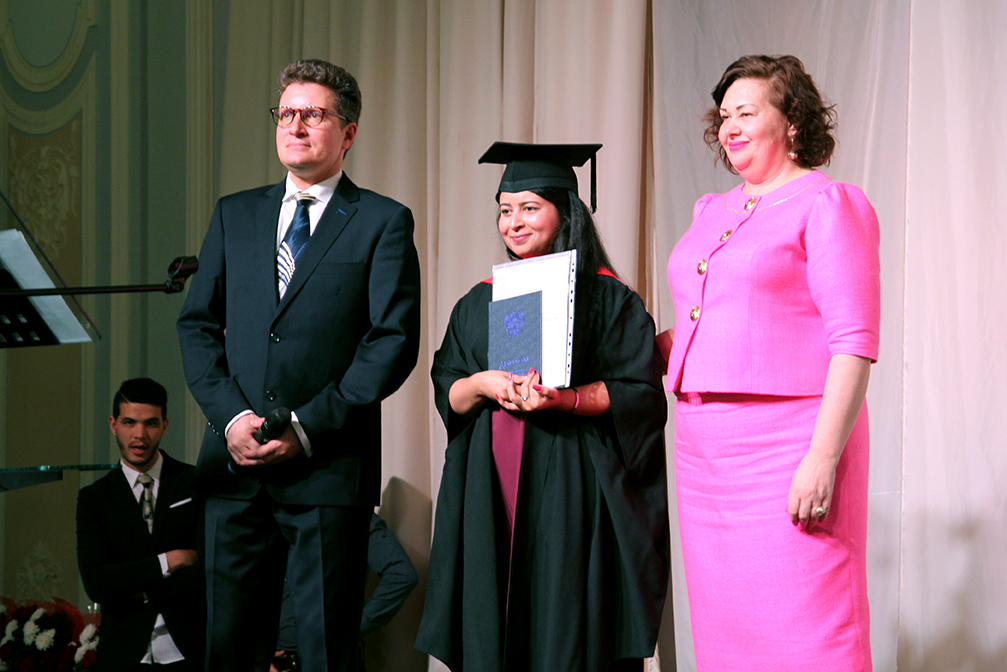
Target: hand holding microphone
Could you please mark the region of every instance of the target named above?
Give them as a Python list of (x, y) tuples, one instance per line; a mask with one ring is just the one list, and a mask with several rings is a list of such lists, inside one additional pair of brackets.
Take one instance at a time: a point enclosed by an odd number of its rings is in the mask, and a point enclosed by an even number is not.
[(289, 425), (291, 420), (291, 411), (285, 407), (278, 407), (266, 415), (261, 425), (253, 434), (253, 438), (260, 444), (264, 444), (269, 441), (280, 437)]
[[(252, 438), (261, 445), (278, 438), (285, 432), (291, 421), (292, 416), (290, 410), (284, 407), (278, 407), (265, 416), (261, 425), (253, 433)], [(240, 467), (233, 460), (229, 460), (227, 464), (227, 469), (233, 474), (238, 475)]]

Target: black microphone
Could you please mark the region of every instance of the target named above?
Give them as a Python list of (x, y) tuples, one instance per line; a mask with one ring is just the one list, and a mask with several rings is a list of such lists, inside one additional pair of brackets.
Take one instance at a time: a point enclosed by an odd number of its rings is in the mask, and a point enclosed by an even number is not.
[(285, 407), (278, 407), (266, 415), (260, 427), (254, 432), (253, 437), (259, 444), (264, 444), (281, 436), (289, 425), (291, 420), (291, 411)]
[[(289, 425), (291, 420), (291, 414), (290, 410), (284, 407), (278, 407), (265, 416), (263, 422), (260, 426), (253, 434), (253, 438), (260, 444), (264, 444), (281, 436)], [(233, 474), (238, 475), (241, 468), (236, 465), (233, 460), (228, 460), (227, 467), (228, 471)]]

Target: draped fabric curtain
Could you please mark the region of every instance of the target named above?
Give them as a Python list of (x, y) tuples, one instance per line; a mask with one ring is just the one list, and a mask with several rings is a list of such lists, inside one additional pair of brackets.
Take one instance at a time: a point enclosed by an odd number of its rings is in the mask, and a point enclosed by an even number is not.
[[(659, 248), (669, 250), (690, 225), (693, 201), (705, 192), (728, 190), (741, 180), (714, 161), (716, 156), (703, 142), (700, 115), (713, 105), (710, 93), (726, 66), (740, 55), (757, 53), (798, 55), (838, 114), (838, 147), (830, 166), (823, 169), (832, 178), (861, 186), (876, 209), (881, 226), (882, 298), (882, 337), (879, 362), (872, 370), (868, 399), (871, 427), (868, 545), (868, 578), (875, 670), (895, 670), (896, 634), (899, 615), (901, 482), (902, 476), (902, 369), (906, 203), (906, 116), (908, 88), (909, 4), (863, 0), (819, 1), (800, 4), (780, 2), (762, 3), (756, 15), (730, 0), (687, 2), (660, 1), (655, 12), (655, 143), (657, 196), (656, 211), (661, 222)], [(682, 591), (675, 599), (677, 636), (682, 669), (692, 669), (688, 607)], [(674, 320), (670, 298), (665, 291), (658, 308), (664, 327)], [(672, 578), (678, 589), (685, 586), (678, 552)]]
[[(798, 54), (837, 110), (839, 146), (827, 174), (862, 186), (877, 211), (881, 223), (882, 337), (880, 360), (873, 368), (868, 396), (872, 439), (869, 505), (868, 574), (874, 669), (922, 672), (1007, 670), (1007, 573), (1002, 570), (1007, 548), (1007, 402), (1007, 263), (1007, 237), (996, 213), (1007, 207), (1007, 175), (996, 155), (1005, 138), (1003, 115), (1007, 77), (1003, 40), (1007, 30), (1007, 10), (1002, 3), (929, 0), (894, 3), (871, 0), (822, 0), (800, 3), (738, 3), (727, 0), (657, 0), (654, 15), (656, 213), (661, 251), (669, 250), (689, 225), (692, 201), (704, 192), (727, 190), (739, 180), (713, 164), (713, 155), (702, 143), (697, 117), (711, 102), (709, 94), (725, 66), (746, 53)], [(673, 574), (680, 669), (693, 669), (682, 578), (679, 564)], [(666, 294), (657, 309), (664, 327), (672, 312)]]
[[(267, 109), (277, 101), (276, 74), (292, 58), (319, 57), (341, 64), (357, 76), (364, 94), (360, 131), (345, 168), (357, 184), (392, 196), (413, 208), (423, 274), (424, 328), (419, 365), (402, 390), (384, 404), (384, 488), (381, 511), (424, 575), (446, 436), (432, 404), (428, 370), (454, 302), (505, 256), (493, 223), (499, 166), (477, 166), (477, 158), (495, 140), (527, 142), (601, 142), (597, 220), (619, 274), (642, 294), (661, 329), (674, 325), (664, 274), (667, 255), (690, 222), (693, 202), (705, 192), (727, 190), (737, 182), (702, 143), (701, 115), (711, 103), (709, 92), (727, 64), (743, 53), (793, 53), (801, 58), (839, 114), (839, 147), (827, 174), (862, 186), (878, 212), (882, 231), (882, 346), (868, 394), (872, 439), (868, 564), (875, 670), (987, 672), (1007, 668), (1007, 577), (1002, 560), (1007, 554), (1007, 337), (1007, 237), (995, 214), (1007, 206), (1007, 176), (997, 153), (1004, 144), (1003, 105), (1007, 82), (1002, 36), (1007, 33), (1007, 9), (995, 2), (840, 0), (746, 3), (723, 0), (423, 0), (400, 1), (245, 0), (231, 4), (224, 86), (221, 193), (281, 180)], [(429, 662), (410, 650), (422, 607), (422, 584), (401, 615), (368, 642), (373, 669), (420, 670)], [(661, 632), (662, 668), (694, 668), (686, 597), (673, 510), (673, 592)], [(586, 197), (587, 171), (581, 172), (582, 196)]]
[(898, 650), (900, 670), (1007, 670), (1007, 499), (1007, 235), (1001, 217), (1007, 210), (1007, 166), (999, 156), (1007, 141), (1004, 110), (1007, 105), (1007, 5), (990, 2), (964, 4), (947, 0), (914, 1), (910, 25), (909, 96), (905, 239), (904, 411), (901, 601)]

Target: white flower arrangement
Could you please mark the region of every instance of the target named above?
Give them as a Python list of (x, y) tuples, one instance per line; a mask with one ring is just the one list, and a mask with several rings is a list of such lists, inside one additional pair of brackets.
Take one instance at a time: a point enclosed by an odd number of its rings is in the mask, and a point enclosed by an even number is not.
[(27, 645), (32, 645), (39, 633), (39, 628), (36, 621), (45, 614), (45, 609), (41, 608), (37, 608), (27, 622), (25, 624), (23, 629), (24, 635), (24, 643)]
[(87, 624), (79, 637), (80, 645), (77, 649), (74, 657), (75, 663), (80, 664), (86, 652), (96, 649), (99, 639), (96, 635), (97, 630), (94, 624)]
[(56, 633), (55, 629), (48, 629), (38, 634), (35, 641), (36, 648), (41, 651), (45, 651), (53, 645)]
[[(92, 672), (96, 662), (96, 650), (99, 637), (97, 618), (93, 615), (83, 616), (73, 604), (56, 597), (52, 603), (32, 600), (22, 606), (7, 597), (0, 597), (0, 672), (29, 669), (36, 672), (56, 668), (51, 664), (54, 655), (63, 660), (56, 666), (68, 672)], [(79, 628), (79, 634), (73, 634)]]
[(74, 658), (75, 663), (79, 664), (81, 663), (86, 652), (95, 650), (99, 639), (96, 637), (91, 641), (78, 647), (75, 653)]
[[(16, 631), (19, 625), (17, 621), (13, 619), (7, 623), (5, 635), (1, 641), (0, 639), (0, 647), (8, 642), (13, 640)], [(5, 668), (0, 668), (1, 671)]]
[(85, 626), (80, 636), (80, 642), (81, 646), (86, 646), (91, 640), (95, 635), (97, 631), (96, 627), (93, 623), (89, 623), (89, 624)]
[(33, 644), (38, 633), (39, 633), (39, 629), (34, 620), (30, 620), (24, 624), (23, 635), (24, 643), (29, 646)]

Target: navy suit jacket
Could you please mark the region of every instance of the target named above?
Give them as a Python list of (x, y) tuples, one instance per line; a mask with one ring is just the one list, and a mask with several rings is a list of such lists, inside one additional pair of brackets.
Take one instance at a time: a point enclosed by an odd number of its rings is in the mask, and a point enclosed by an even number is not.
[(167, 577), (163, 576), (157, 554), (177, 549), (202, 549), (202, 507), (193, 486), (194, 470), (192, 466), (173, 459), (161, 451), (163, 463), (154, 516), (153, 533), (149, 532), (138, 503), (120, 467), (79, 491), (77, 507), (77, 550), (79, 571), (85, 590), (91, 599), (101, 604), (102, 615), (96, 661), (98, 672), (132, 669), (146, 653), (157, 614), (161, 613), (174, 642), (186, 659), (201, 667), (205, 640), (205, 598), (203, 561), (179, 569)]
[[(242, 499), (250, 498), (264, 485), (273, 499), (287, 504), (377, 506), (380, 492), (380, 402), (403, 383), (416, 363), (419, 343), (420, 311), (419, 263), (413, 240), (413, 219), (410, 210), (396, 201), (357, 187), (344, 173), (300, 257), (283, 300), (278, 299), (275, 254), (276, 229), (285, 183), (233, 194), (218, 201), (199, 256), (199, 265), (177, 323), (187, 383), (208, 420), (197, 466), (198, 483), (209, 495)], [(248, 408), (261, 416), (282, 405), (295, 412), (312, 445), (312, 456), (302, 455), (274, 466), (228, 472), (225, 427), (240, 412)]]

